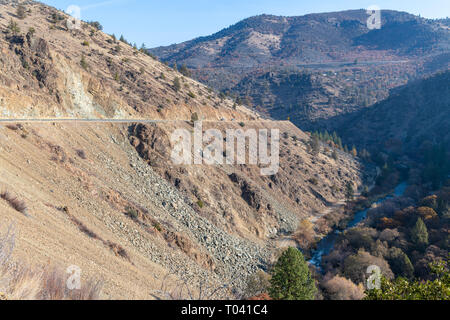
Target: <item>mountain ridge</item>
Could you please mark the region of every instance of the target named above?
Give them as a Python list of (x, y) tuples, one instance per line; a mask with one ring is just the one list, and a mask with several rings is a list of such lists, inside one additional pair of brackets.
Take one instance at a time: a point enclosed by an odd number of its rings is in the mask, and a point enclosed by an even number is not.
[[(378, 30), (368, 30), (366, 23), (368, 16), (365, 10), (350, 10), (350, 11), (316, 14), (294, 17), (262, 15), (246, 19), (207, 37), (202, 37), (176, 45), (149, 49), (150, 52), (169, 64), (185, 65), (190, 68), (194, 78), (228, 94), (273, 118), (283, 120), (290, 118), (296, 125), (308, 131), (321, 126), (321, 121), (333, 116), (367, 107), (388, 97), (389, 89), (403, 85), (409, 81), (449, 68), (447, 56), (450, 50), (450, 32), (440, 20), (429, 20), (403, 12), (381, 10), (382, 28)], [(289, 83), (283, 90), (292, 90), (295, 99), (280, 96), (276, 91), (280, 86), (277, 82), (290, 80), (284, 76), (286, 72), (299, 78), (306, 72), (316, 79), (316, 88), (311, 92), (306, 88)]]

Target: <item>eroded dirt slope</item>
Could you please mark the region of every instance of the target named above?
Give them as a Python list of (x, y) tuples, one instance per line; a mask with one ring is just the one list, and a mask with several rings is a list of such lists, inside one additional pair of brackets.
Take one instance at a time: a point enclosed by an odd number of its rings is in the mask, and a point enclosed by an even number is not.
[[(28, 122), (0, 124), (0, 190), (7, 191), (26, 203), (28, 208), (24, 213), (13, 209), (7, 201), (0, 199), (0, 224), (2, 228), (14, 224), (18, 233), (15, 257), (33, 265), (81, 266), (84, 277), (96, 277), (105, 280), (104, 298), (152, 298), (162, 281), (174, 284), (177, 279), (187, 281), (194, 291), (203, 280), (214, 286), (230, 282), (237, 291), (243, 288), (249, 275), (269, 265), (276, 247), (276, 238), (295, 231), (300, 220), (312, 218), (343, 197), (346, 183), (351, 181), (357, 189), (362, 185), (362, 167), (355, 159), (340, 153), (336, 161), (324, 147), (318, 155), (312, 155), (307, 146), (310, 137), (288, 122), (264, 121), (243, 106), (239, 106), (126, 44), (117, 42), (112, 37), (83, 24), (82, 30), (72, 31), (66, 28), (64, 14), (41, 4), (26, 1), (27, 17), (22, 20), (15, 17), (15, 6), (4, 0), (0, 7), (0, 45), (2, 51), (0, 81), (0, 111), (2, 119), (33, 118), (71, 118), (162, 119), (168, 122), (149, 124), (137, 123)], [(280, 171), (274, 176), (261, 176), (258, 166), (175, 166), (170, 160), (172, 145), (169, 137), (175, 129), (193, 130), (189, 120), (196, 114), (204, 122), (204, 129), (252, 129), (273, 128), (281, 130)], [(11, 19), (18, 24), (20, 31), (8, 29)], [(232, 290), (223, 292), (228, 298), (233, 296)], [(175, 78), (180, 78), (180, 87), (175, 84)]]

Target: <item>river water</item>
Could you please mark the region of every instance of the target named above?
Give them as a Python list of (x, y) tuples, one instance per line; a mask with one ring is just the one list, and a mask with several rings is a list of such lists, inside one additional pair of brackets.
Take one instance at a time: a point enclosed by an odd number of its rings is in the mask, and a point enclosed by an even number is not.
[[(318, 243), (317, 248), (312, 254), (312, 257), (309, 263), (315, 266), (318, 270), (322, 270), (322, 260), (323, 256), (327, 256), (334, 248), (335, 243), (339, 235), (343, 231), (336, 230), (335, 232), (325, 237)], [(405, 192), (407, 187), (407, 183), (403, 182), (396, 187), (393, 194), (379, 200), (374, 204), (379, 205), (386, 201), (395, 197), (403, 196)], [(356, 213), (354, 218), (347, 226), (346, 230), (356, 227), (360, 223), (366, 219), (369, 208), (362, 211)]]

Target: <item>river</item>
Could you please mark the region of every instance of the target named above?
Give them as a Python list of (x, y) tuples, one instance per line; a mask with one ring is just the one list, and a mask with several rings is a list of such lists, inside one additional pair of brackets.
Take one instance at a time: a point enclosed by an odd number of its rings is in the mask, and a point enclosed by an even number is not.
[[(313, 251), (312, 257), (309, 263), (315, 266), (318, 270), (322, 270), (322, 260), (323, 256), (327, 256), (334, 248), (335, 243), (339, 235), (343, 231), (336, 230), (336, 231), (323, 238), (317, 245), (317, 249)], [(396, 187), (393, 194), (385, 197), (377, 201), (375, 204), (379, 205), (386, 201), (395, 197), (403, 196), (408, 185), (405, 181)], [(355, 227), (362, 222), (367, 218), (367, 214), (370, 208), (364, 210), (356, 213), (354, 219), (348, 223), (347, 227), (344, 231)]]

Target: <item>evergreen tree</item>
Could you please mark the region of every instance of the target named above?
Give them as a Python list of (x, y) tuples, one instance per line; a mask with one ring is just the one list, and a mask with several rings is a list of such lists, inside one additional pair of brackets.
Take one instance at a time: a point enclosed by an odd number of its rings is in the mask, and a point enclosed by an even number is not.
[(428, 238), (428, 232), (427, 228), (425, 224), (421, 218), (418, 218), (417, 222), (413, 229), (411, 231), (411, 238), (412, 242), (418, 246), (419, 248), (423, 249), (427, 246), (429, 241)]
[(357, 157), (358, 153), (356, 148), (357, 147), (353, 146), (351, 152), (351, 154), (355, 157)]
[(354, 191), (353, 184), (351, 182), (347, 182), (346, 187), (346, 189), (345, 194), (348, 201), (349, 201), (353, 200), (354, 196)]
[(338, 160), (338, 154), (336, 150), (333, 150), (332, 157), (334, 160)]
[(291, 247), (284, 252), (273, 269), (272, 274), (271, 285), (269, 289), (269, 293), (272, 298), (276, 300), (313, 300), (317, 291), (314, 281), (309, 270), (308, 265), (301, 252), (297, 249)]
[(393, 247), (389, 252), (387, 259), (392, 270), (397, 276), (401, 276), (410, 279), (414, 276), (414, 268), (408, 256), (399, 248)]
[(316, 156), (319, 154), (321, 149), (320, 140), (318, 136), (318, 135), (313, 134), (311, 140), (310, 139), (310, 144), (311, 150), (313, 155)]

